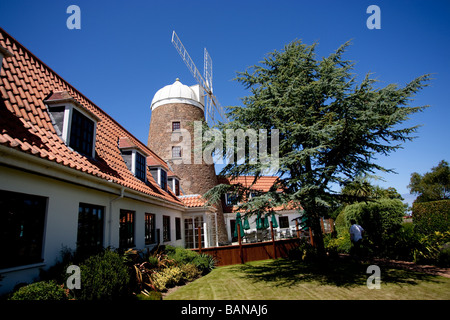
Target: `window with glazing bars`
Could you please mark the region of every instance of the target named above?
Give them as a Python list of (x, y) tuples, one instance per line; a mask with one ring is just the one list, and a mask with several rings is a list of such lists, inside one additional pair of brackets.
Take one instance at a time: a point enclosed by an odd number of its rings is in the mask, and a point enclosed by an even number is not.
[(135, 176), (139, 179), (144, 182), (146, 181), (146, 158), (138, 152), (136, 152), (135, 165)]
[(175, 131), (180, 130), (180, 122), (172, 122), (172, 131)]
[(94, 122), (75, 109), (73, 109), (71, 126), (70, 133), (70, 141), (69, 146), (80, 153), (86, 156), (92, 157), (93, 146), (94, 138)]
[(160, 172), (160, 186), (162, 189), (167, 191), (167, 173), (166, 171), (161, 169)]
[(181, 146), (173, 146), (172, 149), (172, 158), (180, 158), (181, 156)]
[(103, 248), (103, 231), (104, 211), (104, 207), (101, 206), (83, 203), (79, 203), (78, 220), (77, 245), (77, 252), (82, 252), (88, 254), (92, 254), (96, 253)]
[(134, 211), (124, 210), (120, 210), (119, 236), (119, 248), (129, 248), (135, 246), (134, 241)]
[(170, 216), (163, 216), (163, 241), (166, 242), (171, 240), (170, 220)]
[(146, 245), (155, 243), (155, 218), (155, 214), (149, 213), (145, 213), (145, 243)]

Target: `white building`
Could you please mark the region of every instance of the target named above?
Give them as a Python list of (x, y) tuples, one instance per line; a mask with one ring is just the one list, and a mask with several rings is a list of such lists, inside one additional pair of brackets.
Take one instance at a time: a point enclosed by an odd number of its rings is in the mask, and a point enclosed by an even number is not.
[[(0, 28), (0, 278), (0, 294), (11, 291), (17, 284), (33, 282), (39, 275), (40, 269), (47, 269), (56, 263), (63, 248), (89, 252), (108, 247), (125, 249), (129, 248), (150, 249), (160, 244), (193, 248), (198, 246), (196, 228), (201, 228), (202, 247), (217, 246), (217, 212), (215, 208), (207, 207), (200, 194), (180, 194), (180, 179), (163, 159), (57, 74), (12, 37)], [(291, 229), (296, 211), (279, 209), (279, 231)], [(234, 213), (230, 210), (225, 215), (228, 236), (231, 241)]]
[(39, 270), (53, 265), (60, 256), (62, 248), (90, 251), (103, 247), (144, 249), (155, 247), (158, 243), (184, 247), (190, 234), (184, 226), (201, 223), (204, 230), (203, 246), (211, 246), (206, 227), (206, 216), (212, 209), (204, 207), (204, 203), (199, 195), (178, 197), (177, 180), (166, 163), (107, 114), (58, 75), (7, 33), (0, 28), (0, 45), (2, 56), (0, 79), (0, 246), (2, 254), (0, 265), (0, 293), (9, 292), (17, 283), (32, 282), (39, 274)]

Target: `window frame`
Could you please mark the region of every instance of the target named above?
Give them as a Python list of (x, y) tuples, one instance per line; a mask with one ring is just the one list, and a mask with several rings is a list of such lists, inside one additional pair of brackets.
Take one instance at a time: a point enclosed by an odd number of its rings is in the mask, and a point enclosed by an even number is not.
[(95, 121), (86, 116), (75, 108), (72, 108), (71, 116), (69, 141), (68, 146), (83, 155), (91, 157), (93, 156), (93, 151), (95, 144), (95, 138), (94, 134), (95, 130)]
[(136, 177), (142, 181), (145, 182), (147, 181), (147, 168), (146, 157), (138, 151), (134, 150), (134, 158), (133, 156), (134, 164), (134, 172), (133, 172)]
[[(131, 210), (124, 209), (120, 209), (119, 220), (119, 248), (124, 249), (131, 248), (135, 247), (135, 216), (136, 212)], [(127, 215), (122, 223), (123, 215)], [(125, 236), (125, 239), (122, 237)], [(131, 217), (131, 222), (130, 220)]]
[(155, 214), (146, 212), (145, 215), (145, 245), (149, 245), (157, 243), (156, 242), (156, 224), (155, 222), (156, 216)]
[(163, 216), (163, 242), (170, 242), (171, 240), (171, 221), (170, 216), (164, 215)]
[(179, 196), (180, 194), (180, 183), (179, 179), (175, 178), (174, 179), (174, 183), (173, 181), (174, 187), (174, 192), (176, 196)]
[[(128, 169), (132, 172), (134, 176), (140, 180), (145, 183), (147, 182), (147, 163), (146, 156), (140, 152), (136, 149), (132, 148), (122, 148), (120, 150), (122, 158), (126, 164)], [(130, 164), (124, 156), (131, 156)]]
[[(279, 228), (290, 228), (289, 219), (289, 217), (287, 216), (279, 216), (278, 219), (279, 224)], [(287, 222), (287, 226), (283, 226), (286, 224)]]
[(167, 171), (166, 171), (162, 168), (160, 168), (159, 171), (159, 184), (162, 189), (166, 191), (167, 191), (168, 178)]
[(7, 256), (0, 264), (0, 269), (4, 269), (18, 267), (43, 262), (43, 255), (45, 244), (45, 234), (48, 206), (48, 197), (6, 190), (0, 190), (0, 223), (1, 221), (0, 229), (1, 233), (0, 236), (2, 253)]
[[(175, 159), (182, 158), (182, 147), (180, 146), (172, 146), (172, 159)], [(176, 153), (175, 152), (174, 154), (175, 150), (177, 150)]]
[(202, 228), (201, 229), (201, 246), (205, 248), (206, 234), (205, 225), (204, 221), (203, 216), (194, 215), (196, 216), (192, 216), (184, 217), (184, 236), (185, 248), (191, 249), (199, 247), (198, 240), (198, 227)]
[[(238, 195), (231, 193), (225, 193), (225, 204), (227, 207), (231, 207), (235, 206), (239, 204), (238, 197)], [(234, 200), (230, 200), (231, 196), (235, 197), (234, 198)], [(234, 201), (236, 203), (231, 203)]]
[[(179, 121), (172, 121), (172, 132), (176, 132), (181, 130), (181, 122)], [(179, 128), (176, 128), (177, 127)]]
[[(55, 103), (48, 101), (50, 102), (46, 102), (47, 106), (48, 113), (56, 130), (57, 133), (67, 146), (71, 149), (87, 157), (95, 158), (95, 152), (97, 129), (97, 125), (100, 120), (92, 115), (82, 108), (74, 104), (69, 102), (59, 103)], [(71, 146), (72, 134), (72, 130), (73, 118), (74, 110), (84, 117), (89, 120), (93, 123), (92, 138), (92, 144), (90, 152), (86, 152), (80, 151), (75, 148)], [(62, 107), (64, 108), (62, 123), (62, 128), (56, 125), (52, 111)]]
[[(78, 217), (77, 240), (77, 252), (83, 251), (81, 252), (95, 253), (102, 249), (104, 244), (104, 225), (105, 207), (103, 206), (80, 202), (78, 209)], [(86, 228), (84, 234), (81, 233), (80, 228), (80, 224), (83, 224), (84, 223)], [(88, 238), (88, 240), (80, 241), (80, 237)], [(87, 217), (80, 217), (83, 213), (90, 216)], [(94, 237), (97, 243), (95, 245), (93, 242)], [(97, 217), (98, 221), (95, 221), (94, 215)], [(85, 244), (91, 241), (91, 243), (87, 245)], [(88, 221), (79, 221), (82, 219)], [(83, 242), (83, 245), (80, 245), (80, 242)], [(95, 225), (91, 225), (92, 221)], [(89, 211), (85, 210), (89, 208)]]
[(179, 240), (182, 239), (181, 224), (181, 218), (179, 217), (175, 217), (175, 240)]

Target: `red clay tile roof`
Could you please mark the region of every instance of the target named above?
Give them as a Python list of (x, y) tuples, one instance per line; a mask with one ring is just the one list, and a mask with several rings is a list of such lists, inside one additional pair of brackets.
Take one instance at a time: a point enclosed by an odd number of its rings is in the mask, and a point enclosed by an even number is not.
[(179, 196), (180, 200), (188, 207), (204, 207), (206, 203), (206, 200), (202, 198), (202, 196), (197, 194), (195, 195), (193, 195)]
[(168, 170), (168, 166), (166, 162), (160, 158), (155, 154), (153, 153), (154, 154), (150, 155), (146, 158), (147, 160), (147, 166), (161, 166)]
[[(240, 176), (235, 178), (229, 178), (223, 177), (219, 178), (219, 183), (224, 184), (241, 184), (245, 187), (249, 187), (254, 190), (257, 190), (263, 192), (268, 192), (273, 185), (276, 181), (278, 177), (274, 176), (263, 176), (259, 177), (257, 181), (252, 186), (255, 176)], [(282, 191), (279, 188), (278, 191)]]
[[(250, 187), (250, 189), (259, 191), (264, 192), (268, 192), (279, 177), (273, 176), (263, 176), (259, 177), (257, 181), (253, 184), (255, 176), (240, 176), (235, 178), (231, 178), (219, 177), (219, 183), (224, 184), (241, 184), (245, 187)], [(291, 203), (271, 208), (276, 211), (289, 210), (294, 210), (298, 208)], [(237, 212), (235, 208), (234, 209), (230, 207), (224, 206), (224, 212)], [(278, 187), (277, 191), (282, 191), (282, 189)]]
[[(136, 146), (165, 167), (166, 163), (102, 110), (58, 75), (0, 27), (0, 45), (12, 53), (13, 57), (4, 57), (0, 75), (0, 144), (59, 164), (115, 183), (121, 186), (135, 190), (144, 194), (182, 205), (181, 201), (170, 191), (166, 192), (157, 185), (149, 171), (147, 171), (147, 184), (138, 179), (128, 169), (121, 155), (118, 145), (119, 138), (126, 138), (129, 144)], [(95, 159), (88, 158), (69, 148), (56, 133), (44, 101), (45, 99), (55, 100), (72, 99), (89, 112), (101, 120), (97, 124), (97, 133), (95, 145)]]

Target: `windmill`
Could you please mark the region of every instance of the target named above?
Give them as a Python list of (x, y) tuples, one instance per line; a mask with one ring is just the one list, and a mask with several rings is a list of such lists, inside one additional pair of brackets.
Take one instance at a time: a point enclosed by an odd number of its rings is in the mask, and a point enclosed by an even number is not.
[(223, 109), (218, 100), (213, 94), (212, 79), (212, 60), (206, 48), (204, 48), (204, 74), (202, 76), (175, 31), (172, 32), (172, 43), (178, 52), (197, 82), (203, 90), (205, 94), (205, 118), (208, 124), (212, 126), (212, 125), (216, 124), (215, 112), (216, 110), (222, 122), (228, 121), (224, 113)]

